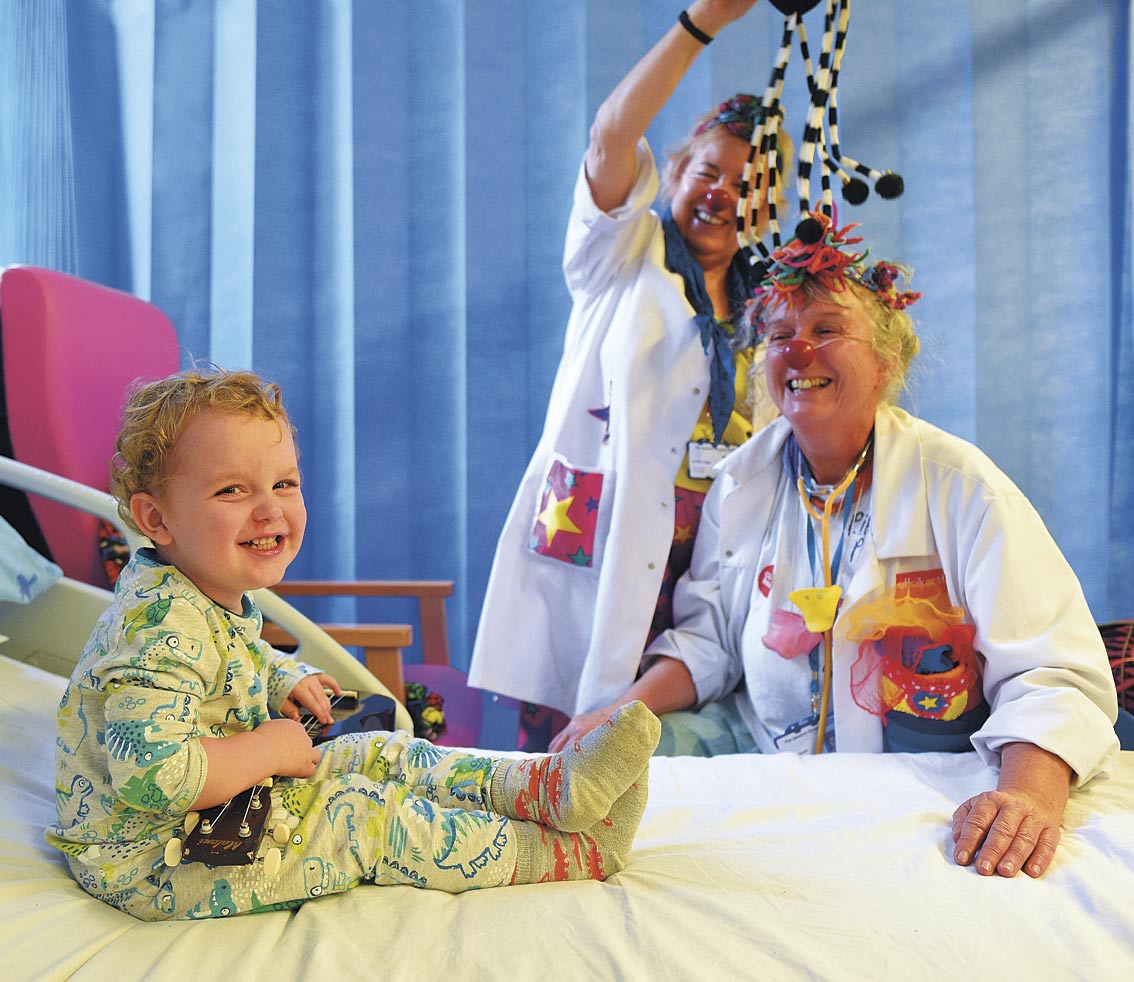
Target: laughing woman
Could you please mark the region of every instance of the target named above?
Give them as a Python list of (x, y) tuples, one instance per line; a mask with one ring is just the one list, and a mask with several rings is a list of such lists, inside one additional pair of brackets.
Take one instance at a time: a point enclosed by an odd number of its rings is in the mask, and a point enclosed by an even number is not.
[[(713, 34), (748, 12), (756, 0), (698, 0), (615, 89), (598, 110), (576, 186), (563, 266), (574, 304), (542, 436), (523, 479), (499, 542), (469, 673), (472, 684), (570, 714), (607, 703), (634, 681), (645, 645), (672, 622), (672, 587), (688, 564), (714, 459), (746, 441), (754, 428), (745, 384), (756, 352), (735, 327), (755, 284), (750, 266), (738, 252), (735, 216), (752, 134), (761, 113), (759, 99), (739, 94), (697, 120), (686, 140), (670, 153), (660, 178), (644, 132)], [(755, 221), (760, 232), (768, 217), (761, 212)]]
[(766, 394), (783, 415), (725, 461), (708, 496), (691, 568), (674, 593), (675, 626), (649, 646), (640, 678), (604, 710), (576, 716), (560, 736), (576, 741), (621, 702), (639, 698), (659, 715), (733, 696), (734, 723), (757, 752), (825, 752), (974, 751), (1000, 771), (998, 787), (962, 802), (953, 816), (954, 860), (987, 875), (1042, 874), (1055, 852), (1070, 788), (1105, 774), (1117, 751), (1115, 687), (1103, 645), (1077, 580), (1031, 504), (980, 450), (892, 405), (919, 345), (906, 309), (919, 295), (898, 289), (902, 268), (881, 261), (872, 266), (826, 215), (816, 214), (774, 256), (751, 311), (767, 341)]

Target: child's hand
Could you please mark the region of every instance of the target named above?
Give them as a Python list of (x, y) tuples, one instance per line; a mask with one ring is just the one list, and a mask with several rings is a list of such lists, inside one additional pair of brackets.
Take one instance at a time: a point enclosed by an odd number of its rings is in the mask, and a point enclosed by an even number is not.
[(330, 700), (324, 689), (329, 688), (337, 695), (341, 694), (341, 687), (333, 677), (324, 673), (307, 676), (295, 685), (279, 709), (281, 714), (293, 720), (299, 721), (299, 706), (306, 707), (324, 726), (334, 723)]
[(270, 742), (271, 754), (276, 765), (270, 770), (273, 775), (288, 777), (308, 778), (312, 776), (321, 757), (321, 751), (313, 746), (311, 738), (302, 724), (292, 719), (269, 719), (257, 727), (252, 733)]

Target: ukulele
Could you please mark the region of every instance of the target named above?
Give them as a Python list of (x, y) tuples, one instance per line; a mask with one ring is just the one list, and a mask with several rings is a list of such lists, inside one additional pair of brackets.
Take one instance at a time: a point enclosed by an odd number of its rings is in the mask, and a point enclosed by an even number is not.
[[(164, 859), (167, 865), (175, 866), (183, 862), (200, 862), (212, 867), (246, 865), (262, 862), (266, 873), (273, 877), (278, 871), (283, 857), (279, 849), (270, 849), (260, 858), (257, 853), (267, 830), (271, 801), (270, 791), (272, 784), (270, 779), (237, 794), (224, 803), (187, 814), (182, 836), (175, 835), (166, 843)], [(280, 846), (288, 841), (290, 830), (285, 822), (276, 822), (272, 828), (272, 838)]]
[(335, 720), (332, 724), (323, 724), (304, 707), (300, 707), (300, 719), (313, 743), (317, 745), (347, 733), (394, 730), (396, 704), (392, 698), (376, 694), (361, 700), (357, 692), (344, 689), (338, 697), (329, 689), (324, 689), (332, 702), (332, 714)]
[[(237, 794), (224, 803), (187, 814), (181, 835), (175, 835), (166, 843), (164, 859), (167, 865), (175, 866), (183, 862), (200, 862), (210, 866), (250, 865), (262, 861), (266, 873), (272, 877), (278, 872), (282, 859), (282, 851), (270, 847), (262, 857), (257, 855), (269, 824), (271, 779)], [(345, 733), (394, 729), (396, 704), (392, 698), (376, 694), (360, 701), (357, 691), (345, 690), (337, 696), (327, 688), (326, 693), (331, 697), (335, 723), (323, 724), (306, 709), (301, 707), (300, 720), (315, 745)], [(281, 818), (270, 825), (273, 842), (281, 846), (288, 842), (291, 834), (290, 827)]]

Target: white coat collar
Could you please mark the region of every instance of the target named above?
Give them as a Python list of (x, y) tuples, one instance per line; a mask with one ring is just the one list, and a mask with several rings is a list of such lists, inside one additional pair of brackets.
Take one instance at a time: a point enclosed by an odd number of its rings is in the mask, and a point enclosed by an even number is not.
[[(916, 431), (917, 419), (898, 407), (883, 405), (876, 410), (874, 462), (872, 490), (876, 520), (872, 524), (876, 552), (880, 560), (903, 556), (929, 555), (935, 548), (929, 516), (926, 482), (922, 480), (923, 462), (920, 439)], [(781, 463), (782, 448), (791, 432), (790, 424), (780, 416), (721, 463), (715, 479), (723, 484), (721, 493), (727, 496), (751, 482), (761, 485), (761, 492), (771, 496)]]

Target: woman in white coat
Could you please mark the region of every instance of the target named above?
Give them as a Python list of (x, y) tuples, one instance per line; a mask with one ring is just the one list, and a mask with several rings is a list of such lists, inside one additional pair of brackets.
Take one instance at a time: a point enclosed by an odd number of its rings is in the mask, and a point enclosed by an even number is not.
[[(638, 698), (659, 714), (730, 697), (736, 716), (760, 752), (972, 750), (1001, 769), (998, 787), (961, 803), (953, 818), (954, 858), (985, 873), (1041, 875), (1055, 850), (1069, 789), (1105, 773), (1116, 751), (1116, 692), (1103, 645), (1076, 578), (1029, 502), (980, 450), (891, 405), (919, 344), (904, 308), (919, 295), (898, 290), (901, 269), (883, 261), (872, 266), (825, 214), (816, 214), (776, 253), (752, 309), (768, 343), (765, 373), (768, 396), (783, 415), (721, 465), (706, 504), (692, 566), (674, 594), (676, 626), (650, 645), (641, 677), (610, 705)], [(579, 738), (607, 708), (577, 716), (560, 736), (559, 746)]]
[[(756, 283), (751, 266), (738, 251), (735, 214), (761, 101), (745, 94), (729, 100), (699, 121), (684, 144), (671, 153), (660, 181), (644, 132), (712, 35), (747, 12), (756, 0), (697, 0), (600, 106), (578, 180), (565, 248), (564, 271), (574, 304), (541, 438), (522, 481), (498, 544), (470, 668), (470, 684), (571, 714), (609, 702), (634, 680), (647, 641), (671, 624), (671, 587), (687, 566), (713, 461), (751, 435), (754, 426), (745, 388), (754, 351), (733, 329)], [(660, 187), (663, 212), (651, 211)]]

